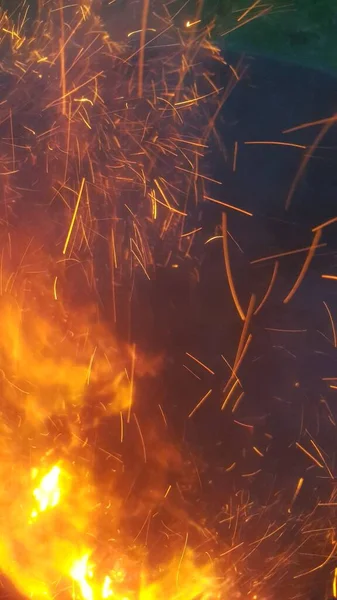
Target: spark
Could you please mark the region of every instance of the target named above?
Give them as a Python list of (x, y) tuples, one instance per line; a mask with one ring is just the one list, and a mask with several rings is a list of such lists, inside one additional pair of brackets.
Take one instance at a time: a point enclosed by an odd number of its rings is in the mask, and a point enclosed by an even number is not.
[(221, 411), (223, 411), (227, 405), (227, 404), (229, 400), (236, 388), (239, 383), (239, 381), (240, 380), (236, 379), (233, 384), (226, 397), (225, 398), (221, 407)]
[(318, 245), (321, 235), (321, 230), (319, 230), (315, 233), (312, 244), (310, 248), (307, 256), (304, 262), (301, 270), (296, 281), (286, 297), (283, 301), (285, 304), (289, 302), (295, 294), (302, 282), (308, 270), (310, 264), (314, 256), (315, 251)]
[(135, 371), (136, 355), (136, 344), (133, 344), (131, 352), (131, 360), (132, 358), (131, 367), (131, 375), (130, 380), (129, 395), (128, 414), (127, 419), (127, 423), (130, 423), (131, 415), (132, 408), (134, 399), (134, 375)]
[(330, 321), (333, 337), (333, 342), (335, 349), (337, 346), (337, 340), (336, 331), (334, 323), (331, 312), (326, 302), (324, 301), (323, 300), (323, 304), (327, 311)]
[(227, 230), (227, 217), (226, 213), (222, 213), (222, 223), (223, 245), (223, 250), (226, 272), (229, 285), (233, 300), (240, 318), (244, 321), (245, 317), (236, 293), (232, 276), (230, 264), (228, 247)]
[(138, 430), (141, 442), (143, 453), (144, 463), (147, 463), (147, 455), (144, 437), (142, 433), (138, 419), (135, 413), (133, 413), (133, 416)]
[(337, 114), (336, 114), (331, 117), (313, 121), (289, 128), (283, 131), (284, 134), (290, 133), (296, 131), (318, 125), (333, 124), (336, 120), (337, 122)]
[(188, 533), (187, 531), (185, 538), (184, 546), (182, 552), (179, 562), (176, 575), (176, 586), (178, 590), (179, 588), (179, 580), (180, 572), (183, 561), (187, 547), (188, 537)]
[(247, 145), (272, 145), (281, 146), (292, 147), (301, 149), (305, 149), (308, 147), (307, 146), (299, 144), (287, 142), (275, 141), (245, 141), (244, 144)]
[(55, 301), (56, 300), (58, 300), (57, 291), (57, 283), (58, 277), (56, 276), (54, 280), (53, 291)]
[(331, 120), (324, 125), (305, 155), (304, 155), (301, 163), (294, 179), (291, 185), (285, 201), (285, 209), (287, 210), (290, 208), (291, 202), (297, 187), (306, 169), (308, 163), (318, 146), (325, 136), (332, 125)]
[(150, 3), (150, 0), (144, 0), (143, 4), (142, 18), (141, 27), (140, 46), (139, 57), (138, 84), (138, 97), (142, 99), (143, 93), (143, 82), (144, 64), (145, 44), (147, 25), (148, 16)]
[(192, 21), (187, 21), (185, 25), (187, 27), (185, 28), (190, 28), (200, 23), (201, 21), (199, 18), (198, 20), (191, 22)]
[(230, 209), (251, 217), (254, 215), (250, 212), (245, 210), (216, 199), (210, 197), (206, 195), (204, 195), (204, 199)]
[(212, 370), (206, 365), (198, 359), (191, 354), (187, 352), (186, 351), (186, 355), (193, 360), (207, 371), (212, 375), (214, 375), (215, 374), (213, 370)]
[(297, 483), (296, 489), (289, 508), (288, 509), (288, 513), (291, 513), (292, 507), (296, 500), (303, 485), (304, 479), (303, 477), (300, 477)]
[(254, 314), (254, 315), (258, 314), (263, 307), (266, 303), (271, 293), (273, 286), (275, 282), (279, 266), (279, 262), (275, 260), (272, 276), (268, 287), (265, 294), (257, 308), (255, 309)]
[(234, 147), (233, 160), (233, 164), (232, 168), (233, 172), (236, 172), (237, 164), (238, 145), (238, 144), (237, 140), (236, 142), (235, 140)]
[(327, 243), (321, 243), (314, 247), (313, 246), (313, 245), (306, 247), (298, 249), (271, 255), (257, 259), (254, 260), (249, 263), (252, 264), (256, 264), (277, 258), (281, 258), (281, 257), (293, 255), (306, 252), (306, 251), (310, 251), (312, 248), (315, 250), (319, 248), (326, 247)]
[(240, 24), (232, 28), (221, 34), (222, 38), (223, 37), (244, 26), (258, 18), (262, 17), (264, 15), (269, 13), (271, 9), (271, 7), (267, 7), (256, 15), (255, 15), (244, 21), (239, 23)]
[(83, 178), (81, 184), (78, 194), (76, 203), (71, 222), (68, 232), (67, 236), (63, 249), (63, 255), (65, 255), (66, 254), (69, 243), (73, 229), (76, 219), (76, 218), (80, 203), (85, 182), (85, 178)]
[(296, 446), (307, 456), (320, 468), (324, 468), (322, 464), (307, 450), (298, 442), (296, 442)]
[(312, 573), (324, 567), (331, 559), (334, 555), (337, 548), (337, 542), (333, 547), (330, 553), (322, 563), (311, 569), (310, 570), (300, 574), (294, 576), (294, 579), (297, 579)]
[(323, 274), (320, 276), (324, 279), (333, 280), (337, 280), (337, 276), (333, 275)]
[(209, 397), (213, 390), (211, 388), (201, 399), (189, 414), (187, 418), (191, 418), (204, 403), (208, 397)]
[(232, 413), (234, 414), (236, 411), (241, 401), (244, 396), (244, 391), (242, 391), (235, 402), (232, 408)]
[(255, 0), (240, 16), (237, 20), (239, 22), (243, 20), (249, 13), (250, 12), (260, 4), (261, 0)]

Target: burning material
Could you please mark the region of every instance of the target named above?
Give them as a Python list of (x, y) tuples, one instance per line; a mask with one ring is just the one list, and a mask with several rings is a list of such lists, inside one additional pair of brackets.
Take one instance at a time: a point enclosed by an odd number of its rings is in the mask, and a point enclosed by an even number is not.
[[(2, 370), (1, 387), (1, 448), (0, 477), (5, 484), (0, 491), (1, 521), (0, 562), (2, 571), (22, 594), (35, 598), (51, 598), (58, 595), (88, 600), (111, 598), (214, 598), (218, 595), (219, 584), (212, 561), (190, 547), (188, 534), (183, 538), (172, 530), (173, 545), (157, 531), (156, 538), (163, 548), (157, 555), (156, 564), (152, 566), (142, 540), (144, 526), (148, 536), (157, 512), (161, 528), (169, 527), (169, 511), (164, 517), (163, 508), (168, 494), (167, 467), (162, 466), (153, 498), (141, 494), (133, 503), (137, 510), (132, 512), (130, 498), (127, 507), (123, 489), (129, 488), (128, 496), (133, 496), (133, 469), (143, 465), (142, 470), (159, 460), (162, 452), (167, 466), (175, 451), (163, 432), (153, 432), (153, 451), (147, 425), (138, 416), (136, 393), (138, 378), (149, 376), (160, 368), (158, 360), (147, 361), (138, 353), (139, 368), (132, 360), (133, 352), (115, 341), (105, 328), (86, 315), (70, 313), (65, 317), (59, 302), (55, 303), (50, 285), (43, 289), (43, 275), (32, 276), (19, 304), (17, 291), (22, 290), (22, 278), (18, 275), (17, 285), (1, 299), (1, 336), (0, 349)], [(130, 445), (140, 448), (128, 457)]]

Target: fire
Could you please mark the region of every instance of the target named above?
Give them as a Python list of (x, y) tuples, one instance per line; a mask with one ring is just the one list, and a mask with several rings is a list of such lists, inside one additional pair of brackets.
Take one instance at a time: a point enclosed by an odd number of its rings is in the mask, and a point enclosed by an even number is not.
[[(55, 464), (51, 469), (42, 479), (39, 485), (33, 492), (38, 508), (33, 510), (31, 514), (32, 518), (36, 518), (39, 512), (43, 512), (49, 508), (53, 508), (59, 503), (61, 494), (59, 484), (59, 480), (61, 472), (60, 467)], [(32, 477), (34, 481), (38, 474), (38, 470), (36, 468), (32, 470)]]
[[(128, 477), (124, 464), (124, 439), (136, 435), (141, 460), (147, 460), (153, 438), (155, 455), (160, 454), (159, 433), (153, 431), (148, 435), (136, 413), (138, 405), (135, 397), (138, 378), (158, 371), (158, 361), (147, 360), (136, 350), (118, 342), (104, 326), (96, 322), (90, 308), (75, 312), (55, 301), (51, 277), (43, 286), (44, 275), (35, 275), (22, 295), (20, 275), (11, 293), (1, 297), (0, 352), (2, 367), (1, 388), (0, 477), (5, 484), (0, 491), (1, 524), (0, 553), (1, 570), (21, 594), (40, 600), (50, 600), (59, 594), (79, 600), (134, 600), (207, 598), (212, 590), (212, 599), (219, 585), (210, 559), (202, 562), (186, 543), (168, 551), (165, 561), (151, 567), (143, 543), (133, 543), (125, 531), (124, 522), (132, 523), (123, 509), (122, 480)], [(140, 519), (149, 512), (146, 496), (138, 501)], [(155, 501), (162, 503), (168, 487), (164, 477), (162, 490)], [(105, 442), (99, 432), (108, 424), (111, 432)], [(160, 467), (165, 475), (168, 448)], [(103, 475), (97, 475), (97, 464)], [(147, 456), (143, 451), (147, 444)]]

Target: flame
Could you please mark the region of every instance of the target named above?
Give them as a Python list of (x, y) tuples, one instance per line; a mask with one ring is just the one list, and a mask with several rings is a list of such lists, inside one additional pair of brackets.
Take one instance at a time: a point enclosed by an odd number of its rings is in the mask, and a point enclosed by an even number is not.
[[(142, 461), (146, 444), (148, 455), (153, 446), (159, 468), (165, 472), (169, 448), (162, 456), (158, 433), (152, 428), (147, 435), (136, 415), (137, 403), (134, 396), (138, 378), (158, 371), (158, 361), (147, 361), (141, 354), (117, 341), (103, 326), (94, 321), (90, 308), (80, 311), (66, 311), (59, 301), (51, 305), (54, 295), (52, 281), (44, 288), (39, 278), (20, 299), (15, 287), (13, 293), (1, 297), (0, 346), (1, 370), (0, 477), (6, 484), (0, 490), (1, 523), (0, 562), (2, 572), (9, 578), (20, 593), (38, 600), (49, 600), (60, 594), (80, 600), (103, 600), (109, 598), (120, 600), (173, 598), (206, 598), (218, 588), (211, 561), (199, 565), (196, 557), (187, 544), (168, 553), (164, 564), (154, 567), (149, 564), (142, 544), (135, 545), (123, 531), (123, 519), (130, 520), (124, 513), (121, 483), (124, 473), (123, 446), (132, 426), (141, 441), (139, 453)], [(102, 426), (109, 421), (111, 432), (108, 442), (95, 442)], [(147, 514), (149, 497), (144, 494), (138, 501), (141, 507), (140, 516)], [(107, 462), (106, 477), (97, 477), (95, 463)], [(163, 490), (155, 501), (163, 502), (168, 485), (164, 480)], [(123, 435), (113, 424), (118, 422), (123, 426)], [(110, 446), (121, 448), (120, 454), (110, 450)]]
[[(39, 486), (32, 492), (37, 502), (38, 508), (33, 510), (31, 515), (34, 519), (37, 517), (39, 512), (44, 512), (49, 508), (53, 508), (59, 503), (61, 494), (59, 482), (61, 471), (60, 466), (54, 465), (51, 469), (42, 479)], [(35, 467), (32, 471), (32, 478), (34, 479), (38, 476), (38, 471)]]

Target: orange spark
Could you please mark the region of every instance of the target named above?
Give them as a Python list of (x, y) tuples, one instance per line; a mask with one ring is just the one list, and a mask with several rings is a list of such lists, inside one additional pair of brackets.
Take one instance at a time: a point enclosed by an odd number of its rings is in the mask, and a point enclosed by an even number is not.
[(296, 446), (307, 456), (320, 468), (324, 468), (322, 464), (307, 450), (298, 442), (296, 442)]
[(129, 397), (129, 403), (128, 410), (127, 423), (131, 422), (130, 421), (134, 397), (134, 375), (135, 371), (136, 353), (136, 344), (133, 344), (131, 352), (131, 374), (130, 378)]
[[(310, 251), (312, 247), (312, 245), (310, 246), (298, 249), (271, 255), (257, 259), (254, 260), (249, 263), (251, 264), (255, 264), (274, 259), (297, 254), (302, 253), (308, 251)], [(321, 243), (323, 244), (318, 244), (314, 249), (325, 247), (326, 247), (327, 243)]]
[(247, 145), (273, 145), (280, 146), (293, 147), (301, 149), (305, 149), (308, 147), (307, 146), (299, 144), (287, 142), (275, 141), (245, 141), (244, 144)]
[(79, 190), (76, 203), (71, 222), (66, 239), (63, 250), (63, 255), (65, 255), (67, 251), (68, 246), (72, 232), (76, 218), (79, 206), (81, 199), (84, 186), (85, 182), (85, 178), (83, 178), (81, 183), (80, 190)]
[(326, 302), (324, 301), (323, 300), (323, 305), (324, 305), (327, 311), (329, 317), (332, 330), (333, 338), (333, 342), (335, 349), (337, 346), (337, 340), (336, 331), (334, 323), (331, 312)]
[(300, 286), (308, 270), (310, 264), (314, 255), (316, 249), (321, 236), (322, 231), (318, 230), (315, 234), (313, 241), (298, 277), (292, 288), (286, 297), (283, 301), (285, 304), (289, 302), (296, 292)]
[(201, 399), (189, 414), (187, 418), (191, 418), (203, 404), (210, 395), (212, 393), (212, 389), (210, 389)]
[(233, 300), (240, 318), (244, 321), (245, 317), (236, 293), (232, 276), (230, 262), (229, 258), (228, 243), (227, 218), (226, 213), (222, 213), (222, 223), (223, 245), (223, 250), (225, 265), (226, 272), (229, 285)]
[(279, 265), (279, 261), (275, 261), (272, 276), (268, 287), (265, 294), (260, 303), (254, 312), (254, 315), (258, 314), (258, 313), (262, 308), (265, 304), (272, 290), (277, 274)]
[(252, 213), (245, 210), (218, 200), (210, 197), (206, 195), (204, 195), (204, 199), (235, 211), (239, 212), (248, 216), (252, 217), (253, 215)]
[(337, 280), (337, 276), (333, 275), (323, 274), (320, 276), (324, 279), (333, 280)]
[(239, 22), (243, 20), (252, 10), (260, 4), (261, 0), (255, 0), (243, 13), (237, 20)]
[(234, 144), (233, 162), (233, 166), (232, 168), (233, 172), (236, 172), (237, 164), (238, 145), (238, 143), (236, 140)]
[(206, 370), (212, 375), (216, 374), (208, 367), (208, 366), (203, 363), (198, 359), (191, 354), (187, 352), (186, 353), (187, 357), (188, 356), (198, 364), (204, 368)]

